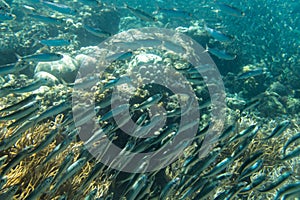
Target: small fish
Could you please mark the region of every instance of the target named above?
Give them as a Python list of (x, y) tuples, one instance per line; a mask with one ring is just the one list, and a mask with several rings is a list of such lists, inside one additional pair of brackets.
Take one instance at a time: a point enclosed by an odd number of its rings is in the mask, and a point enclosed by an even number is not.
[(62, 25), (63, 21), (62, 19), (55, 18), (47, 16), (40, 15), (34, 14), (27, 14), (28, 16), (41, 22), (49, 24)]
[(36, 117), (36, 123), (37, 123), (47, 118), (55, 116), (71, 108), (72, 104), (71, 103), (67, 101), (64, 101), (59, 104), (54, 106), (53, 106), (49, 108), (45, 111), (40, 114)]
[(39, 43), (43, 45), (49, 46), (49, 47), (53, 46), (55, 47), (62, 46), (66, 46), (71, 44), (71, 40), (63, 39), (49, 39), (47, 40), (40, 40)]
[(0, 13), (0, 21), (9, 21), (17, 19), (15, 18), (17, 17), (13, 14), (9, 13)]
[(248, 135), (256, 134), (258, 131), (260, 127), (254, 124), (255, 125), (250, 125), (249, 127), (242, 131), (237, 134), (229, 139), (226, 143), (225, 145), (227, 145), (231, 143)]
[(141, 190), (145, 185), (146, 184), (148, 179), (147, 175), (141, 175), (134, 183), (130, 189), (126, 192), (126, 196), (125, 194), (127, 200), (134, 200), (138, 197), (137, 196), (141, 191)]
[(0, 66), (0, 76), (4, 76), (8, 74), (15, 73), (19, 72), (29, 67), (29, 65), (23, 62), (16, 62), (18, 63), (14, 63)]
[(144, 21), (153, 22), (157, 21), (157, 19), (149, 14), (141, 10), (134, 8), (131, 7), (126, 4), (124, 4), (125, 8), (129, 9), (134, 15)]
[(76, 155), (72, 152), (70, 152), (64, 159), (62, 163), (61, 163), (59, 168), (58, 171), (57, 171), (55, 176), (52, 181), (54, 183), (56, 182), (58, 178), (60, 178), (64, 171), (71, 165), (73, 160), (75, 156)]
[(243, 180), (248, 177), (255, 172), (261, 169), (263, 165), (263, 159), (258, 159), (255, 163), (250, 166), (242, 171), (238, 179), (241, 180)]
[(102, 5), (100, 4), (102, 3), (98, 0), (78, 0), (81, 2), (85, 5), (96, 6)]
[(30, 152), (33, 148), (34, 146), (32, 145), (27, 147), (26, 147), (23, 149), (13, 158), (11, 160), (3, 169), (1, 173), (0, 177), (2, 177), (11, 169), (20, 163), (21, 160), (28, 156)]
[(84, 199), (85, 200), (94, 200), (98, 191), (98, 189), (96, 188), (94, 189), (90, 192), (89, 193)]
[(56, 53), (39, 53), (41, 54), (36, 54), (24, 56), (22, 57), (16, 54), (16, 57), (17, 55), (19, 61), (24, 61), (41, 62), (49, 62), (61, 60), (63, 57), (63, 55)]
[(194, 200), (205, 199), (209, 196), (207, 195), (211, 195), (211, 193), (215, 191), (215, 189), (219, 186), (219, 182), (215, 181), (210, 181), (209, 183), (205, 184), (199, 193), (193, 198), (191, 199)]
[(289, 145), (294, 142), (300, 139), (300, 132), (297, 133), (290, 138), (285, 144), (283, 148), (283, 153), (285, 156), (286, 152), (286, 151)]
[(263, 151), (259, 150), (257, 151), (250, 155), (251, 156), (247, 158), (239, 168), (237, 172), (240, 173), (241, 173), (245, 168), (250, 167), (248, 166), (252, 164), (263, 155)]
[(35, 110), (40, 108), (40, 103), (38, 101), (34, 101), (32, 102), (31, 102), (26, 105), (22, 108), (10, 114), (3, 116), (0, 117), (0, 123), (1, 121), (14, 120), (18, 120), (23, 117), (27, 115), (28, 114), (29, 114)]
[(4, 193), (0, 194), (0, 199), (3, 200), (12, 200), (14, 195), (15, 195), (18, 190), (20, 186), (20, 184), (15, 184), (17, 185), (10, 186)]
[(232, 39), (221, 32), (213, 29), (206, 26), (206, 25), (205, 23), (204, 28), (210, 36), (217, 40), (221, 42), (230, 42)]
[(120, 85), (127, 83), (130, 83), (131, 82), (131, 78), (127, 76), (121, 76), (121, 77), (114, 79), (111, 80), (104, 84), (102, 90), (104, 90)]
[(103, 163), (99, 162), (98, 161), (86, 178), (83, 183), (83, 185), (82, 183), (80, 187), (83, 191), (96, 177), (98, 177), (101, 172), (102, 172), (103, 166), (106, 166)]
[(249, 71), (243, 73), (238, 75), (237, 79), (240, 80), (246, 79), (257, 76), (262, 75), (264, 73), (264, 69), (262, 68), (256, 68), (256, 69)]
[(135, 107), (134, 110), (140, 110), (148, 108), (154, 105), (155, 104), (157, 104), (162, 98), (163, 97), (162, 94), (156, 94), (150, 97), (146, 100)]
[(283, 132), (284, 132), (291, 123), (289, 120), (285, 120), (283, 121), (278, 125), (276, 126), (268, 137), (262, 139), (266, 140), (274, 137), (280, 136), (279, 135)]
[(0, 190), (1, 190), (3, 186), (7, 183), (7, 177), (5, 176), (3, 177), (1, 177), (0, 180)]
[(259, 189), (258, 190), (259, 192), (264, 193), (265, 193), (280, 187), (292, 174), (292, 172), (288, 171), (286, 172), (285, 172), (278, 177), (275, 181), (266, 185)]
[(11, 7), (10, 7), (8, 3), (3, 0), (0, 0), (0, 11), (10, 12)]
[(186, 11), (178, 10), (174, 8), (172, 9), (167, 9), (158, 7), (157, 13), (158, 12), (159, 12), (163, 14), (169, 16), (167, 17), (182, 18), (189, 18), (193, 15), (192, 14)]
[(9, 155), (4, 155), (0, 157), (0, 168), (4, 165), (7, 160), (8, 156)]
[(215, 167), (205, 174), (204, 175), (205, 177), (209, 177), (213, 176), (217, 174), (226, 168), (233, 160), (233, 158), (232, 157), (228, 157), (224, 159), (215, 166)]
[(51, 130), (51, 132), (46, 136), (44, 140), (40, 142), (36, 148), (32, 150), (32, 153), (37, 153), (44, 149), (46, 147), (53, 141), (55, 137), (59, 132), (57, 129), (53, 129), (55, 130)]
[(46, 191), (50, 188), (53, 178), (53, 176), (51, 176), (46, 178), (36, 187), (35, 188), (27, 197), (25, 200), (35, 200), (40, 198), (42, 194), (48, 192)]
[(261, 185), (265, 180), (267, 178), (266, 174), (261, 174), (263, 175), (260, 175), (253, 179), (250, 184), (241, 190), (240, 191), (241, 194), (249, 193), (250, 192), (254, 189)]
[(166, 185), (162, 190), (159, 197), (160, 200), (165, 200), (169, 197), (173, 196), (173, 194), (177, 191), (174, 191), (178, 184), (180, 180), (181, 179), (177, 177), (173, 179), (167, 184)]
[(284, 186), (278, 190), (275, 197), (274, 196), (274, 200), (279, 200), (281, 196), (293, 193), (295, 192), (299, 192), (300, 188), (300, 181), (299, 181), (295, 183), (291, 183)]
[(224, 3), (222, 3), (216, 2), (216, 3), (221, 11), (229, 15), (237, 17), (241, 17), (245, 16), (245, 13), (239, 9), (230, 5), (228, 5)]
[(299, 147), (294, 150), (283, 156), (283, 157), (280, 159), (284, 161), (287, 160), (297, 157), (300, 155), (300, 147)]
[(42, 1), (42, 3), (51, 9), (61, 13), (63, 14), (72, 15), (76, 15), (77, 13), (77, 11), (68, 6), (64, 5), (65, 4), (60, 4), (52, 2), (46, 1)]
[(122, 104), (124, 105), (120, 105), (117, 107), (104, 114), (100, 119), (99, 121), (105, 121), (124, 112), (128, 110), (129, 108), (129, 104)]
[(65, 172), (56, 183), (52, 189), (55, 192), (59, 187), (60, 186), (66, 181), (75, 175), (78, 171), (82, 169), (86, 162), (86, 158), (81, 158), (79, 159), (68, 167)]
[(127, 51), (129, 52), (119, 52), (112, 55), (106, 57), (106, 61), (107, 60), (111, 62), (117, 61), (121, 61), (126, 60), (132, 57), (133, 56), (133, 52), (131, 51)]
[(99, 28), (92, 27), (92, 26), (85, 25), (83, 26), (85, 30), (93, 35), (98, 37), (101, 38), (106, 38), (111, 36), (111, 33), (109, 33)]
[(226, 53), (225, 50), (221, 50), (214, 48), (209, 48), (207, 45), (206, 48), (205, 52), (209, 51), (207, 52), (209, 52), (220, 59), (227, 60), (234, 60), (236, 57), (236, 55), (231, 55)]
[(241, 113), (256, 107), (257, 106), (261, 103), (261, 99), (260, 98), (257, 98), (253, 99), (247, 102), (246, 103), (242, 109), (240, 111)]

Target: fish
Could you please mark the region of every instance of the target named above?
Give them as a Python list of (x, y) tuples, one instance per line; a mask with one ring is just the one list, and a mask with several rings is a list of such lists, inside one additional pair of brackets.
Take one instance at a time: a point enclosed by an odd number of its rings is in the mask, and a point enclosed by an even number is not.
[(21, 152), (20, 152), (13, 158), (11, 160), (2, 170), (1, 175), (0, 173), (0, 177), (2, 177), (11, 169), (20, 163), (20, 161), (29, 155), (31, 150), (32, 150), (34, 146), (33, 145), (29, 145), (31, 146), (28, 146), (22, 149)]
[(134, 107), (133, 109), (136, 110), (142, 110), (150, 107), (154, 105), (155, 104), (156, 104), (162, 99), (163, 95), (161, 94), (156, 94), (152, 96), (148, 98), (148, 99)]
[(51, 17), (42, 15), (34, 14), (27, 14), (28, 17), (29, 15), (29, 17), (44, 23), (50, 24), (61, 25), (63, 24), (63, 19)]
[(241, 194), (249, 193), (250, 192), (254, 189), (261, 185), (266, 179), (267, 178), (266, 174), (262, 174), (258, 176), (253, 179), (249, 185), (245, 187), (241, 190), (240, 191)]
[(126, 60), (132, 57), (133, 56), (133, 52), (132, 51), (128, 51), (126, 52), (120, 52), (107, 56), (106, 59), (107, 60), (111, 62), (117, 61), (121, 61)]
[(264, 69), (262, 68), (257, 68), (253, 70), (252, 70), (242, 73), (237, 76), (237, 80), (241, 80), (246, 79), (253, 77), (262, 75), (263, 73), (264, 75)]
[(0, 199), (7, 200), (12, 200), (14, 195), (15, 195), (18, 190), (20, 186), (20, 184), (15, 184), (17, 185), (13, 185), (8, 188), (4, 193), (0, 194)]
[(283, 151), (282, 149), (283, 152), (283, 155), (287, 154), (286, 153), (286, 151), (290, 144), (291, 144), (296, 141), (300, 139), (300, 132), (297, 133), (290, 138), (289, 139), (285, 144), (283, 147)]
[(0, 21), (9, 21), (17, 19), (15, 18), (17, 17), (13, 14), (9, 13), (0, 13)]
[(90, 192), (88, 194), (84, 199), (85, 200), (94, 200), (98, 191), (98, 189), (96, 188), (94, 189)]
[(165, 185), (160, 194), (159, 199), (162, 200), (166, 200), (168, 197), (173, 196), (174, 193), (176, 192), (175, 189), (177, 186), (180, 180), (181, 179), (177, 177), (173, 179), (169, 182), (169, 183)]
[(243, 170), (238, 178), (238, 180), (243, 180), (248, 177), (255, 172), (261, 169), (263, 165), (263, 159), (258, 159), (256, 162), (247, 168), (246, 168)]
[(204, 28), (209, 35), (215, 39), (221, 42), (228, 42), (232, 41), (232, 38), (231, 38), (227, 36), (221, 32), (213, 29), (206, 26), (206, 25), (205, 23)]
[(39, 152), (48, 146), (54, 139), (56, 135), (58, 135), (59, 132), (58, 129), (55, 129), (51, 130), (49, 134), (45, 137), (45, 139), (38, 144), (35, 148), (36, 149), (33, 149), (31, 153), (37, 153)]
[(66, 5), (62, 4), (60, 4), (48, 1), (43, 0), (42, 3), (51, 9), (60, 13), (70, 15), (76, 15), (77, 13), (78, 12), (74, 9)]
[(119, 85), (126, 84), (124, 83), (129, 83), (131, 82), (131, 78), (128, 76), (121, 76), (121, 77), (114, 79), (113, 79), (109, 81), (103, 85), (102, 91), (110, 88), (115, 87)]
[(290, 171), (286, 171), (288, 172), (285, 172), (278, 177), (275, 181), (263, 186), (263, 187), (258, 189), (259, 192), (264, 193), (270, 192), (270, 191), (280, 187), (293, 173)]
[(252, 125), (249, 126), (249, 127), (235, 135), (235, 136), (232, 137), (224, 144), (225, 146), (232, 143), (233, 142), (246, 136), (253, 135), (257, 133), (260, 127), (254, 124)]
[(129, 107), (129, 104), (122, 104), (106, 113), (102, 116), (101, 117), (99, 120), (100, 121), (105, 121), (124, 112), (127, 111), (128, 111)]
[(23, 117), (40, 108), (40, 102), (38, 101), (34, 101), (29, 103), (20, 109), (9, 114), (8, 115), (0, 116), (0, 123), (1, 121), (14, 120), (18, 120)]
[(136, 199), (138, 194), (140, 193), (142, 188), (144, 187), (147, 182), (148, 178), (147, 175), (141, 175), (134, 183), (131, 188), (127, 191), (125, 195), (127, 200), (134, 200)]
[(239, 168), (237, 171), (239, 174), (246, 168), (250, 166), (248, 165), (250, 165), (257, 161), (257, 159), (261, 158), (263, 154), (263, 151), (259, 150), (255, 152), (248, 157)]
[(58, 53), (38, 53), (40, 54), (36, 54), (24, 56), (23, 57), (16, 54), (17, 57), (19, 62), (21, 61), (25, 61), (40, 62), (51, 62), (61, 60), (63, 57), (63, 55)]
[(65, 172), (56, 183), (52, 189), (50, 190), (54, 192), (60, 187), (58, 186), (60, 186), (66, 181), (75, 175), (78, 171), (82, 169), (82, 168), (86, 163), (86, 158), (81, 158), (79, 159), (73, 163), (67, 168)]
[(270, 139), (278, 136), (288, 128), (288, 126), (292, 123), (288, 120), (284, 120), (273, 129), (270, 135), (262, 139), (265, 140)]
[(294, 150), (285, 155), (280, 159), (284, 161), (286, 160), (293, 159), (291, 158), (298, 157), (300, 154), (300, 147), (299, 147)]
[(1, 0), (0, 3), (0, 11), (9, 12), (10, 12), (11, 7), (10, 6), (8, 3), (3, 0)]
[(75, 156), (76, 155), (72, 152), (70, 152), (65, 158), (61, 164), (58, 170), (52, 180), (52, 183), (54, 183), (58, 180), (57, 179), (61, 177), (61, 176), (65, 171), (72, 163)]
[(91, 171), (86, 178), (81, 186), (80, 185), (81, 190), (84, 190), (84, 188), (88, 187), (89, 184), (97, 177), (98, 177), (101, 172), (102, 172), (103, 166), (106, 166), (103, 163), (99, 162), (97, 162)]
[(8, 156), (9, 155), (4, 155), (0, 157), (0, 168), (4, 165), (7, 160)]
[(238, 8), (232, 6), (224, 3), (216, 2), (217, 5), (221, 11), (229, 15), (237, 17), (241, 17), (245, 16), (245, 13)]
[(274, 200), (279, 200), (281, 196), (289, 194), (296, 192), (299, 192), (300, 188), (300, 181), (297, 182), (288, 184), (284, 186), (278, 190), (275, 197), (274, 196)]
[(79, 2), (81, 2), (85, 5), (96, 6), (100, 6), (101, 5), (101, 1), (97, 0), (79, 0)]
[(50, 107), (46, 110), (40, 114), (35, 118), (36, 123), (40, 122), (41, 121), (50, 117), (52, 117), (58, 115), (58, 114), (66, 111), (67, 110), (71, 109), (72, 104), (68, 101), (64, 101), (62, 102), (57, 105)]
[(3, 177), (1, 177), (0, 180), (0, 190), (1, 190), (3, 186), (7, 183), (7, 177), (5, 176)]
[(175, 9), (176, 8), (171, 9), (167, 9), (158, 7), (157, 12), (155, 13), (159, 13), (158, 12), (163, 14), (169, 17), (178, 18), (188, 18), (192, 17), (192, 14), (189, 12), (181, 10)]
[(124, 4), (125, 8), (129, 9), (136, 17), (144, 21), (153, 22), (157, 21), (157, 19), (151, 15), (143, 11), (129, 6), (126, 3)]
[(224, 159), (215, 166), (215, 167), (205, 174), (204, 173), (204, 177), (208, 178), (217, 174), (226, 168), (233, 160), (233, 158), (232, 157), (228, 157)]
[(95, 36), (99, 37), (100, 38), (106, 38), (111, 36), (111, 33), (105, 31), (99, 28), (93, 27), (88, 25), (84, 25), (83, 28), (88, 32)]
[(39, 184), (39, 185), (35, 187), (35, 189), (24, 199), (27, 200), (35, 200), (40, 198), (42, 194), (48, 192), (46, 191), (50, 188), (53, 178), (53, 176), (51, 176), (46, 178)]
[(215, 181), (210, 181), (209, 183), (205, 184), (199, 193), (193, 198), (192, 199), (192, 200), (196, 200), (203, 199), (207, 198), (208, 195), (212, 195), (210, 194), (215, 191), (215, 189), (219, 186), (219, 182)]
[(35, 101), (36, 99), (36, 95), (29, 95), (28, 97), (24, 98), (25, 99), (18, 101), (20, 102), (15, 103), (10, 106), (8, 106), (0, 110), (0, 112), (4, 112), (15, 111), (25, 106), (26, 105), (27, 105), (31, 102)]
[(16, 63), (8, 64), (0, 66), (0, 76), (4, 76), (8, 74), (13, 74), (21, 71), (29, 67), (29, 65), (23, 62), (18, 62)]
[(216, 48), (209, 48), (206, 44), (206, 50), (203, 52), (207, 52), (207, 51), (220, 59), (227, 60), (234, 60), (236, 57), (236, 55), (231, 55), (226, 53), (225, 50), (220, 50)]
[(65, 39), (48, 39), (46, 40), (42, 40), (38, 41), (40, 44), (45, 45), (50, 47), (52, 46), (56, 47), (61, 46), (66, 46), (71, 44), (71, 40)]

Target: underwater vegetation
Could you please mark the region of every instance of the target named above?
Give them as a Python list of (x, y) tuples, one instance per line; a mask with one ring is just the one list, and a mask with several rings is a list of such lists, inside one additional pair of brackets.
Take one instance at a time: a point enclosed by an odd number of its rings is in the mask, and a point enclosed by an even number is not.
[(160, 200), (187, 199), (300, 199), (300, 125), (299, 44), (300, 4), (296, 1), (287, 2), (278, 0), (241, 2), (233, 1), (157, 1), (153, 2), (80, 0), (76, 1), (0, 0), (0, 199), (56, 199), (94, 199), (137, 200), (156, 199)]

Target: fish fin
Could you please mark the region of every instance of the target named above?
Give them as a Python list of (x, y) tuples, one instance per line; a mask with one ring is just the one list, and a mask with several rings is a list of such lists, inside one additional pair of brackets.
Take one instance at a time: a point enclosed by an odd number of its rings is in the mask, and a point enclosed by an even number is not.
[(208, 52), (209, 50), (209, 48), (207, 44), (206, 43), (206, 48), (205, 49), (202, 53)]

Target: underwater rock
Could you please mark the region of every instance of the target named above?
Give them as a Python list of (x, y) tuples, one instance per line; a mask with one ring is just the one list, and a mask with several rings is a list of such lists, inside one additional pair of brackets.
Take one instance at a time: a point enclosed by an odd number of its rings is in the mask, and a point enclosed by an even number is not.
[(36, 67), (35, 69), (35, 73), (42, 71), (44, 71), (50, 73), (59, 79), (61, 79), (64, 81), (69, 83), (74, 81), (76, 77), (78, 66), (77, 62), (69, 56), (64, 54), (63, 59), (53, 62), (39, 62)]

